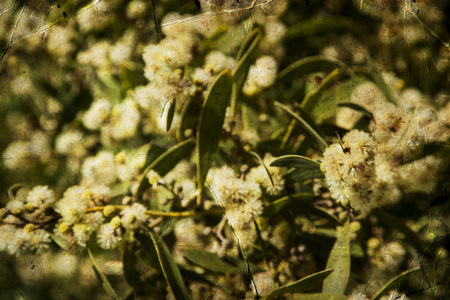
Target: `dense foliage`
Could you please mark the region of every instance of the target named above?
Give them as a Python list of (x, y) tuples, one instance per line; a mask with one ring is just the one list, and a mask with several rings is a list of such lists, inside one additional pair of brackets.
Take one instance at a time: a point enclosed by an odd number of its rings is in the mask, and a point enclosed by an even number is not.
[(215, 0), (205, 1), (144, 0), (8, 1), (0, 3), (0, 154), (0, 252), (0, 299), (348, 299), (444, 299), (450, 294), (449, 233), (450, 45), (450, 5), (445, 1), (361, 1)]

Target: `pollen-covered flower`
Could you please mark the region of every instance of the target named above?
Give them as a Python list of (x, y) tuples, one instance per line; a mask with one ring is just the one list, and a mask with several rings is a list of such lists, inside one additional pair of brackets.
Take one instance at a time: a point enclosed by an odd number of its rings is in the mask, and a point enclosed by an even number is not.
[(0, 225), (0, 250), (8, 253), (12, 255), (20, 255), (29, 252), (36, 254), (40, 254), (44, 251), (49, 248), (49, 244), (51, 243), (50, 234), (42, 229), (36, 229), (33, 225), (28, 224), (32, 226), (27, 226), (24, 228), (19, 228), (15, 226), (9, 225)]
[(103, 224), (100, 228), (97, 234), (97, 241), (100, 247), (101, 247), (105, 249), (113, 249), (117, 247), (122, 239), (120, 229), (114, 227), (111, 223), (106, 223), (108, 224)]
[(249, 96), (257, 94), (261, 90), (270, 86), (274, 83), (277, 75), (277, 70), (278, 66), (276, 61), (273, 57), (269, 56), (265, 56), (257, 59), (255, 64), (250, 67), (249, 73), (245, 84), (243, 90), (244, 93)]
[(386, 176), (377, 177), (377, 170), (380, 174), (383, 169), (375, 167), (375, 162), (380, 163), (376, 158), (377, 149), (373, 138), (367, 133), (356, 130), (352, 130), (344, 136), (343, 140), (344, 144), (331, 144), (324, 152), (324, 157), (321, 164), (321, 169), (325, 175), (326, 182), (329, 188), (332, 198), (345, 205), (349, 204), (363, 215), (369, 213), (373, 208), (390, 203), (394, 203), (400, 198), (400, 193), (394, 182), (385, 182)]
[(218, 203), (225, 208), (227, 217), (232, 226), (242, 227), (253, 219), (261, 214), (263, 209), (263, 205), (260, 199), (261, 197), (261, 191), (259, 185), (252, 180), (245, 180), (237, 178), (234, 172), (230, 167), (225, 166), (219, 169), (211, 170), (211, 174), (209, 179), (212, 191)]
[[(246, 177), (246, 180), (252, 180), (257, 183), (261, 185), (269, 195), (279, 195), (283, 191), (285, 182), (284, 176), (287, 172), (286, 168), (273, 167), (269, 166), (274, 159), (269, 153), (264, 157), (263, 161), (269, 172), (269, 175), (264, 167), (265, 166), (259, 166), (250, 170)], [(272, 181), (269, 179), (272, 178)]]
[(112, 110), (111, 114), (111, 118), (109, 126), (110, 134), (113, 139), (119, 141), (124, 139), (129, 138), (135, 135), (140, 119), (140, 114), (137, 107), (136, 103), (130, 99), (128, 99), (123, 102), (115, 106)]
[(91, 105), (89, 109), (84, 115), (82, 119), (83, 123), (88, 129), (92, 130), (96, 130), (100, 129), (103, 124), (107, 121), (110, 116), (111, 112), (111, 105), (109, 101), (105, 99), (100, 98), (95, 100)]
[(53, 204), (55, 201), (55, 196), (53, 191), (46, 186), (35, 186), (28, 194), (27, 199), (28, 203), (32, 204), (36, 208), (41, 206), (41, 205), (45, 206), (49, 206)]
[(88, 183), (93, 184), (97, 184), (108, 185), (113, 183), (117, 180), (116, 173), (116, 166), (114, 160), (114, 155), (109, 152), (100, 152), (94, 157), (90, 157), (85, 160), (83, 164), (82, 169), (83, 179)]
[(85, 247), (87, 242), (90, 238), (92, 233), (94, 232), (94, 228), (88, 224), (84, 223), (77, 223), (79, 224), (75, 224), (72, 228), (73, 234), (73, 236), (76, 241), (80, 246)]
[(123, 227), (129, 230), (134, 230), (138, 229), (141, 225), (147, 221), (148, 217), (146, 214), (146, 209), (144, 205), (137, 203), (135, 203), (130, 206), (127, 206), (122, 210), (121, 215), (121, 223)]
[(212, 51), (210, 52), (209, 52), (205, 59), (205, 63), (204, 66), (205, 70), (210, 71), (211, 71), (216, 74), (228, 68), (229, 69), (234, 69), (236, 65), (236, 64), (235, 60), (231, 57), (225, 56), (222, 52), (218, 51)]
[(85, 211), (88, 207), (88, 203), (85, 199), (84, 195), (85, 189), (80, 186), (73, 186), (68, 189), (65, 192), (62, 199), (57, 202), (55, 210), (62, 216), (62, 220), (69, 224), (73, 224), (81, 222), (85, 217)]

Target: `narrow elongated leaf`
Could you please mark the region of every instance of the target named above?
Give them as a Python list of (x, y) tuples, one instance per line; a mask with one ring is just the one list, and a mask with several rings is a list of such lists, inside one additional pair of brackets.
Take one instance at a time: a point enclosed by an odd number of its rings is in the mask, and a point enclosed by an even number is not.
[(337, 16), (329, 16), (325, 17), (311, 18), (301, 22), (298, 22), (296, 25), (289, 28), (286, 35), (286, 39), (289, 40), (304, 36), (322, 36), (325, 34), (329, 34), (333, 32), (343, 32), (343, 31), (356, 33), (361, 34), (365, 33), (364, 26), (361, 22), (357, 22), (353, 19), (348, 17), (335, 15)]
[(232, 79), (230, 70), (226, 70), (221, 73), (213, 84), (203, 104), (203, 107), (201, 112), (197, 136), (197, 160), (198, 158), (197, 168), (198, 186), (201, 194), (206, 177), (209, 170), (213, 153), (217, 151), (218, 148), (225, 116), (226, 109), (229, 104), (232, 88)]
[(147, 173), (153, 170), (158, 173), (162, 177), (166, 175), (166, 174), (178, 164), (178, 162), (184, 158), (188, 158), (195, 146), (195, 143), (193, 139), (188, 139), (174, 146), (163, 153), (148, 166), (143, 173), (139, 181), (139, 185), (136, 191), (136, 196), (140, 197), (143, 193), (150, 185), (146, 177)]
[[(262, 39), (262, 35), (259, 28), (252, 32), (249, 41), (251, 41), (251, 44), (242, 45), (246, 50), (242, 57), (240, 57), (235, 71), (233, 75), (233, 96), (238, 96), (242, 89), (245, 83), (248, 73), (250, 67), (254, 60), (253, 54), (257, 46)], [(235, 97), (232, 98), (235, 99)]]
[(186, 130), (195, 128), (198, 123), (198, 119), (202, 108), (202, 100), (199, 96), (195, 96), (188, 99), (184, 105), (181, 112), (180, 118), (179, 125), (177, 129), (177, 136), (178, 140), (182, 141), (186, 138), (185, 136)]
[(146, 234), (139, 233), (135, 233), (134, 235), (136, 239), (140, 242), (144, 249), (143, 251), (139, 251), (135, 254), (141, 261), (149, 267), (158, 271), (162, 272), (155, 246), (150, 236)]
[(344, 102), (349, 103), (352, 101), (352, 95), (354, 90), (360, 85), (369, 81), (366, 77), (357, 76), (353, 76), (347, 80), (339, 80), (338, 84), (335, 84), (329, 88), (323, 93), (318, 101), (316, 101), (315, 105), (310, 113), (311, 117), (318, 122), (322, 120), (336, 115), (337, 109), (336, 103), (340, 103)]
[(170, 128), (172, 123), (175, 112), (176, 104), (176, 100), (177, 99), (173, 98), (169, 101), (168, 106), (169, 107), (165, 109), (168, 109), (166, 121), (166, 131), (169, 131)]
[(308, 169), (309, 168), (303, 169), (299, 168), (292, 171), (287, 174), (287, 178), (292, 181), (303, 182), (307, 180), (313, 179), (316, 178), (323, 178), (325, 177), (323, 173), (320, 169), (312, 169), (314, 168)]
[(320, 163), (311, 159), (310, 158), (298, 155), (286, 155), (278, 158), (274, 160), (271, 164), (271, 166), (285, 167), (292, 168), (297, 168), (288, 174), (288, 177), (292, 180), (298, 181), (302, 182), (308, 179), (319, 178), (323, 178), (324, 176), (323, 172), (320, 169)]
[(322, 151), (323, 150), (328, 146), (328, 145), (324, 139), (302, 118), (288, 107), (278, 102), (275, 102), (275, 106), (277, 106), (282, 109), (296, 119), (311, 137), (315, 139)]
[(98, 91), (107, 99), (113, 104), (117, 104), (121, 102), (122, 98), (121, 91), (121, 82), (110, 73), (105, 73), (101, 76), (99, 76), (92, 81), (93, 86), (95, 86), (97, 91)]
[(256, 28), (246, 37), (240, 48), (236, 57), (236, 61), (238, 61), (247, 53), (250, 48), (254, 46), (254, 41), (260, 39), (261, 37), (261, 29), (257, 28)]
[(361, 106), (357, 104), (348, 102), (343, 102), (345, 103), (338, 103), (337, 106), (340, 107), (346, 107), (354, 110), (357, 111), (361, 112), (370, 117), (372, 115), (368, 110)]
[(184, 251), (184, 257), (193, 263), (207, 270), (218, 273), (225, 274), (246, 273), (247, 271), (246, 269), (242, 270), (239, 270), (238, 266), (222, 259), (217, 254), (210, 252), (202, 250), (194, 249), (188, 249)]
[(157, 253), (161, 268), (168, 284), (170, 288), (176, 299), (189, 299), (189, 295), (180, 272), (170, 252), (165, 244), (161, 238), (155, 232), (150, 232), (150, 236), (152, 240)]
[(320, 169), (320, 163), (307, 157), (298, 155), (287, 155), (276, 158), (270, 165), (271, 166), (285, 167), (292, 168), (313, 169)]
[(290, 299), (297, 300), (348, 300), (348, 297), (345, 296), (340, 294), (328, 293), (310, 293), (306, 294), (304, 293), (300, 293), (298, 294), (293, 294), (293, 297)]
[(338, 231), (337, 239), (329, 255), (326, 268), (329, 269), (333, 269), (334, 271), (330, 276), (325, 279), (323, 283), (323, 287), (322, 291), (325, 293), (329, 293), (338, 294), (344, 295), (348, 282), (350, 274), (351, 265), (350, 258), (350, 223), (348, 219), (347, 221), (339, 232)]
[(325, 270), (311, 275), (290, 284), (277, 289), (271, 292), (267, 298), (267, 300), (273, 299), (277, 295), (289, 293), (289, 294), (307, 292), (312, 290), (320, 286), (325, 279), (334, 271), (332, 270)]
[(293, 63), (287, 67), (279, 73), (278, 78), (280, 81), (291, 80), (296, 77), (305, 76), (309, 74), (321, 72), (329, 73), (336, 69), (340, 69), (346, 72), (350, 73), (351, 69), (347, 65), (341, 61), (336, 59), (329, 58), (322, 56), (311, 56), (299, 60)]
[(94, 270), (104, 289), (111, 298), (115, 299), (119, 299), (117, 295), (109, 282), (106, 277), (102, 274), (100, 270), (97, 266), (94, 260), (91, 252), (89, 248), (87, 248), (90, 261), (91, 265)]
[(416, 268), (416, 269), (409, 270), (402, 273), (396, 276), (390, 280), (377, 292), (373, 298), (373, 300), (377, 300), (381, 298), (383, 296), (387, 294), (392, 290), (394, 290), (398, 288), (402, 283), (405, 283), (411, 280), (416, 273), (416, 272), (420, 270), (420, 268)]
[(306, 113), (311, 113), (313, 109), (317, 106), (327, 90), (335, 84), (344, 76), (347, 76), (342, 73), (340, 69), (337, 69), (333, 71), (323, 79), (320, 85), (306, 95), (302, 101), (301, 106)]
[(238, 99), (241, 93), (247, 78), (249, 70), (251, 65), (255, 60), (254, 55), (253, 55), (256, 48), (262, 38), (261, 30), (258, 28), (253, 31), (245, 41), (241, 48), (237, 58), (238, 63), (235, 71), (233, 74), (233, 78), (231, 100), (230, 116), (230, 120), (234, 120), (234, 116)]
[[(217, 254), (210, 252), (202, 250), (196, 249), (187, 249), (184, 253), (185, 258), (197, 265), (207, 270), (218, 273), (225, 274), (247, 274), (249, 266), (246, 261), (226, 256), (221, 258)], [(252, 264), (249, 264), (253, 272), (260, 272), (262, 269)]]
[(156, 144), (152, 143), (150, 143), (149, 148), (147, 152), (147, 155), (146, 160), (144, 166), (145, 167), (149, 166), (151, 163), (167, 150), (167, 149)]
[(138, 288), (139, 278), (141, 275), (139, 271), (137, 270), (136, 265), (138, 259), (135, 254), (130, 251), (126, 249), (125, 250), (122, 255), (123, 269), (123, 271), (125, 279), (130, 286), (134, 288)]
[(121, 299), (123, 300), (133, 300), (137, 299), (135, 291), (132, 288), (124, 298)]

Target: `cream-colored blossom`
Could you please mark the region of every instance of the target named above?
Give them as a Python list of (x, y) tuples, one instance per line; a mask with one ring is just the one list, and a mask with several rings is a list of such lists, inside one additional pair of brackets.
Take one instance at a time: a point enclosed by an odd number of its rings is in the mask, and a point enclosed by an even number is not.
[(83, 123), (86, 127), (91, 130), (96, 130), (100, 129), (103, 124), (109, 119), (111, 112), (111, 105), (109, 101), (103, 98), (99, 98), (94, 101), (88, 111), (85, 112), (82, 119)]
[(261, 197), (261, 191), (259, 185), (255, 182), (251, 180), (243, 180), (236, 177), (234, 171), (230, 168), (226, 166), (221, 168), (212, 170), (209, 178), (211, 189), (218, 203), (225, 208), (225, 211), (230, 224), (236, 227), (242, 227), (253, 219), (261, 214), (263, 209), (263, 205), (260, 199)]
[(63, 195), (63, 198), (59, 200), (56, 204), (55, 210), (61, 215), (63, 221), (69, 224), (73, 224), (81, 222), (85, 217), (85, 211), (88, 207), (88, 202), (86, 201), (84, 196), (85, 188), (78, 186), (73, 186), (68, 188)]
[(111, 129), (111, 135), (113, 139), (117, 140), (121, 140), (135, 136), (136, 132), (140, 119), (140, 114), (137, 107), (136, 103), (130, 99), (128, 99), (123, 102), (117, 105), (112, 109), (110, 125)]
[(270, 86), (274, 83), (277, 75), (277, 70), (278, 66), (276, 61), (273, 57), (269, 56), (264, 56), (257, 59), (254, 65), (251, 66), (248, 75), (246, 82), (244, 86), (243, 91), (245, 94), (250, 96), (255, 94), (261, 91), (261, 90)]
[(122, 210), (121, 214), (121, 218), (122, 226), (127, 229), (130, 230), (135, 230), (139, 228), (142, 224), (146, 222), (148, 218), (146, 214), (146, 209), (143, 205), (138, 203), (135, 203), (130, 206), (127, 206)]
[(110, 63), (108, 56), (111, 46), (109, 42), (105, 41), (101, 41), (96, 43), (92, 45), (86, 50), (78, 53), (77, 57), (78, 63), (88, 66), (93, 66), (99, 68), (105, 68), (109, 67)]
[(284, 176), (287, 172), (286, 168), (275, 167), (271, 167), (270, 165), (274, 159), (269, 153), (264, 157), (263, 161), (269, 172), (272, 179), (271, 181), (264, 166), (260, 166), (253, 168), (249, 172), (246, 177), (247, 180), (251, 180), (261, 185), (269, 195), (278, 195), (284, 190), (284, 186), (285, 182)]
[(235, 60), (231, 57), (225, 56), (222, 52), (218, 51), (212, 51), (207, 54), (205, 61), (204, 67), (206, 71), (211, 71), (216, 74), (226, 69), (231, 69), (231, 70), (235, 68), (236, 64)]
[(126, 15), (128, 19), (136, 19), (143, 16), (147, 9), (147, 5), (145, 1), (139, 0), (134, 0), (130, 2), (129, 3), (126, 8)]
[(106, 249), (113, 249), (117, 247), (122, 239), (121, 233), (119, 229), (114, 228), (110, 223), (102, 224), (97, 234), (97, 242), (100, 247)]
[(114, 155), (109, 152), (104, 151), (98, 153), (95, 157), (91, 157), (87, 158), (83, 164), (82, 169), (83, 179), (88, 183), (108, 185), (113, 183), (117, 180), (116, 173), (116, 165), (114, 161)]
[(35, 207), (45, 206), (49, 206), (53, 204), (56, 201), (55, 196), (53, 190), (49, 189), (48, 186), (36, 186), (29, 192), (27, 197), (27, 201)]

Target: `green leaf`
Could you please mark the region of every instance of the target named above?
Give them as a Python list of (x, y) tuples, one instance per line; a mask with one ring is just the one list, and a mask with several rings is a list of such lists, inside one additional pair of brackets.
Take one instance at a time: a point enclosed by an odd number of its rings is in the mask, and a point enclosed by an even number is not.
[(307, 294), (301, 293), (303, 294), (294, 294), (292, 298), (290, 299), (295, 300), (347, 300), (349, 299), (345, 296), (340, 294), (328, 293), (311, 293)]
[(231, 118), (233, 117), (237, 100), (243, 88), (248, 75), (251, 64), (255, 61), (254, 52), (257, 46), (262, 39), (262, 35), (261, 31), (258, 27), (250, 34), (241, 48), (237, 60), (238, 61), (235, 72), (233, 74), (232, 94), (231, 99)]
[(91, 265), (93, 268), (104, 289), (109, 296), (114, 299), (119, 299), (117, 295), (107, 279), (101, 272), (97, 266), (94, 260), (91, 252), (89, 248), (87, 248), (88, 253)]
[(337, 81), (348, 75), (342, 73), (340, 69), (336, 69), (323, 79), (320, 85), (310, 92), (305, 96), (301, 103), (301, 108), (307, 113), (311, 113), (314, 109), (314, 108), (318, 106), (324, 95), (327, 90), (338, 82)]
[(291, 180), (298, 181), (302, 182), (309, 179), (318, 178), (323, 178), (324, 176), (323, 172), (320, 169), (320, 163), (307, 157), (302, 156), (298, 155), (287, 155), (276, 158), (271, 164), (271, 166), (285, 167), (292, 168), (297, 168), (288, 174), (288, 176)]
[(214, 42), (209, 45), (207, 45), (209, 49), (219, 51), (226, 55), (230, 55), (236, 52), (242, 44), (248, 34), (248, 27), (244, 26), (235, 27), (234, 30), (227, 30), (228, 26), (224, 24), (218, 30), (224, 30), (223, 34), (218, 37), (215, 42)]
[(125, 279), (130, 286), (134, 288), (138, 287), (139, 279), (141, 275), (142, 274), (138, 271), (136, 266), (138, 259), (135, 254), (130, 251), (126, 248), (122, 256), (123, 267), (123, 271)]
[(122, 65), (120, 68), (120, 75), (122, 86), (122, 95), (125, 96), (127, 92), (128, 91), (133, 89), (140, 84), (141, 77), (139, 76), (142, 76), (139, 71), (136, 65), (135, 65), (129, 63)]
[(368, 79), (363, 77), (354, 76), (347, 80), (340, 80), (338, 84), (333, 85), (332, 87), (327, 89), (321, 96), (319, 100), (318, 100), (309, 115), (317, 122), (335, 116), (337, 109), (336, 102), (351, 102), (352, 100), (351, 96), (354, 90), (360, 85), (368, 81)]
[(323, 56), (311, 56), (299, 60), (293, 63), (280, 72), (278, 76), (279, 81), (285, 82), (287, 80), (289, 81), (297, 77), (301, 77), (310, 74), (314, 73), (323, 72), (329, 73), (335, 69), (339, 69), (343, 70), (348, 73), (352, 72), (350, 68), (346, 64), (339, 60), (325, 57)]
[(320, 171), (320, 163), (307, 157), (298, 155), (287, 155), (276, 158), (269, 166), (286, 167), (291, 168), (312, 169), (319, 169)]
[(293, 170), (287, 174), (287, 179), (288, 177), (290, 181), (299, 182), (304, 182), (304, 181), (316, 178), (323, 178), (325, 177), (323, 173), (320, 169), (296, 169), (294, 170)]
[(216, 254), (211, 252), (195, 249), (186, 249), (184, 252), (184, 257), (193, 263), (207, 270), (218, 273), (225, 274), (247, 273), (247, 269), (242, 270), (235, 264), (228, 262), (221, 258)]
[(114, 74), (110, 72), (111, 73), (103, 73), (102, 76), (98, 76), (92, 80), (92, 85), (94, 89), (97, 93), (101, 93), (103, 97), (107, 99), (114, 105), (119, 103), (122, 101), (121, 86), (121, 82), (111, 74)]
[(328, 278), (324, 280), (323, 285), (322, 291), (326, 293), (340, 294), (344, 295), (349, 279), (351, 266), (350, 255), (350, 223), (348, 219), (347, 221), (339, 232), (338, 231), (337, 239), (329, 255), (326, 268), (328, 269), (332, 269), (335, 271)]
[(217, 151), (218, 148), (225, 116), (226, 109), (229, 103), (232, 89), (232, 79), (230, 70), (226, 70), (221, 73), (213, 84), (204, 102), (200, 117), (197, 136), (197, 157), (198, 161), (197, 168), (198, 186), (201, 194), (206, 177), (209, 170), (213, 153)]
[(121, 299), (123, 300), (135, 300), (137, 299), (135, 291), (132, 288), (124, 298)]
[(402, 273), (394, 277), (390, 280), (377, 292), (373, 298), (373, 300), (377, 300), (381, 298), (383, 296), (387, 294), (392, 290), (398, 289), (399, 286), (403, 283), (405, 283), (409, 281), (413, 278), (416, 273), (416, 272), (420, 270), (420, 268), (416, 268), (416, 269), (409, 270)]
[(149, 166), (154, 161), (162, 154), (166, 151), (167, 151), (167, 149), (158, 145), (153, 143), (149, 143), (149, 148), (147, 151), (147, 155), (146, 160), (144, 164), (144, 166)]
[(423, 253), (425, 251), (425, 247), (422, 241), (419, 236), (408, 227), (405, 223), (405, 221), (393, 215), (379, 209), (375, 209), (372, 213), (376, 216), (381, 224), (385, 227), (391, 229), (395, 229), (403, 233), (406, 237), (405, 241)]
[(189, 98), (188, 99), (181, 110), (179, 125), (177, 129), (177, 137), (180, 141), (185, 139), (185, 134), (186, 130), (195, 128), (198, 122), (198, 117), (200, 114), (202, 107), (202, 99), (198, 96), (194, 96)]
[(152, 170), (158, 173), (162, 177), (164, 176), (178, 164), (183, 158), (188, 158), (195, 146), (195, 143), (193, 139), (188, 139), (172, 147), (159, 156), (147, 167), (141, 176), (139, 181), (139, 185), (136, 191), (136, 196), (139, 198), (150, 185), (146, 177), (147, 173)]
[(236, 61), (240, 61), (240, 60), (249, 50), (250, 49), (255, 46), (254, 42), (261, 39), (261, 29), (257, 28), (256, 28), (249, 34), (248, 35), (243, 42), (241, 48), (240, 48), (236, 57)]
[(11, 200), (15, 200), (16, 196), (17, 195), (19, 190), (24, 187), (24, 184), (20, 183), (19, 183), (12, 185), (8, 190), (8, 195)]
[(326, 150), (325, 149), (328, 145), (324, 139), (318, 134), (316, 130), (302, 118), (288, 107), (278, 102), (275, 102), (275, 106), (277, 106), (282, 109), (296, 119), (311, 137), (315, 139), (321, 149), (322, 150)]
[(145, 264), (149, 267), (158, 271), (162, 272), (155, 246), (150, 236), (145, 234), (134, 232), (134, 236), (139, 242), (143, 247), (143, 249), (136, 252), (136, 256)]
[(344, 102), (342, 103), (337, 103), (337, 106), (340, 107), (346, 107), (363, 113), (367, 116), (371, 117), (372, 115), (368, 110), (361, 106), (357, 104), (349, 102)]
[(165, 244), (158, 234), (151, 232), (149, 233), (156, 251), (162, 271), (170, 288), (176, 299), (189, 299), (189, 295), (180, 272), (170, 252)]
[(273, 298), (277, 295), (283, 294), (287, 294), (307, 292), (312, 290), (321, 285), (324, 280), (334, 271), (332, 270), (324, 270), (311, 275), (297, 281), (288, 285), (284, 286), (273, 291), (268, 295), (267, 300), (269, 300)]
[(166, 132), (169, 131), (170, 128), (172, 123), (175, 111), (176, 105), (176, 100), (177, 99), (173, 98), (168, 102), (169, 107), (167, 108), (168, 110), (166, 121)]
[(357, 22), (353, 19), (348, 17), (343, 16), (331, 15), (331, 16), (312, 18), (297, 23), (289, 28), (286, 35), (286, 40), (294, 39), (300, 37), (309, 36), (313, 36), (315, 37), (337, 32), (351, 32), (356, 33), (361, 35), (365, 32), (363, 23)]

